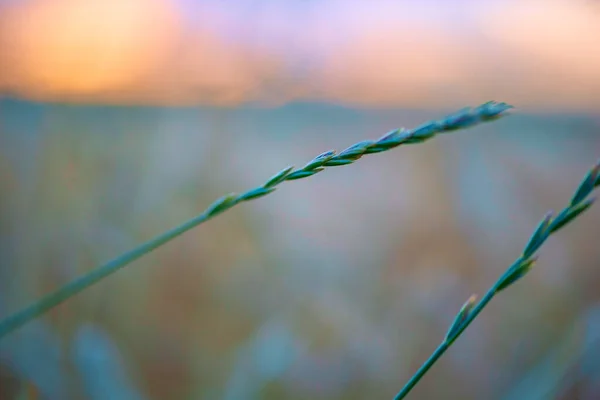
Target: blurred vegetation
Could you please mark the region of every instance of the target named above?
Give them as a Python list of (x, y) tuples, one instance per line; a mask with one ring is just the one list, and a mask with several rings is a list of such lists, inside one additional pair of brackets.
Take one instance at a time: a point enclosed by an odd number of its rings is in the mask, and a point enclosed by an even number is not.
[[(506, 120), (365, 160), (360, 167), (335, 170), (282, 188), (260, 201), (240, 206), (159, 249), (0, 342), (0, 399), (34, 395), (52, 399), (307, 399), (390, 398), (440, 341), (459, 307), (471, 293), (483, 293), (514, 258), (545, 211), (561, 207), (571, 196), (582, 175), (599, 156), (598, 117), (583, 115), (515, 115)], [(272, 110), (252, 108), (218, 109), (75, 106), (1, 100), (0, 115), (0, 318), (95, 266), (198, 213), (223, 193), (247, 190), (289, 163), (301, 164), (328, 147), (339, 149), (367, 137), (375, 138), (397, 126), (413, 127), (449, 110), (361, 110), (314, 104), (295, 104)], [(595, 208), (551, 240), (525, 283), (493, 302), (416, 389), (410, 398), (511, 399), (593, 399), (600, 396), (599, 253), (595, 238), (600, 212)]]

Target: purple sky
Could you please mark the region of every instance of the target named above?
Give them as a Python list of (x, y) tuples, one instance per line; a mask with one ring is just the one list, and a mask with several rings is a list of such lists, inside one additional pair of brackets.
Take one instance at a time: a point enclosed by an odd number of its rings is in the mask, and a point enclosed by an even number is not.
[(0, 16), (0, 92), (31, 98), (134, 103), (190, 103), (235, 104), (248, 101), (275, 104), (296, 100), (321, 100), (368, 106), (454, 105), (495, 99), (533, 106), (596, 109), (600, 104), (600, 8), (593, 3), (573, 0), (407, 1), (378, 0), (366, 1), (340, 0), (301, 1), (83, 0), (44, 0), (14, 1), (0, 0), (4, 7)]

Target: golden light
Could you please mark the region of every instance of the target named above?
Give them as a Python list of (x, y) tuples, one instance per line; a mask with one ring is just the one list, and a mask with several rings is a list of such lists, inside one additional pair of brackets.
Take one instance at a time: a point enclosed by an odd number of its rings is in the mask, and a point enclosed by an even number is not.
[(5, 11), (2, 23), (3, 48), (2, 57), (8, 65), (4, 66), (0, 85), (19, 92), (24, 92), (32, 97), (91, 93), (99, 91), (118, 91), (146, 78), (166, 56), (178, 26), (177, 16), (169, 2), (158, 0), (42, 0), (16, 6)]
[(344, 0), (325, 0), (309, 5), (298, 5), (305, 13), (296, 13), (283, 3), (240, 9), (239, 3), (166, 0), (30, 0), (0, 4), (0, 92), (36, 100), (149, 104), (199, 104), (236, 105), (247, 101), (271, 105), (296, 100), (316, 100), (375, 107), (450, 105), (470, 104), (495, 99), (526, 106), (596, 110), (600, 105), (600, 52), (596, 43), (600, 37), (600, 9), (584, 2), (565, 0), (490, 0), (459, 6), (450, 1), (426, 2), (395, 2), (349, 3)]

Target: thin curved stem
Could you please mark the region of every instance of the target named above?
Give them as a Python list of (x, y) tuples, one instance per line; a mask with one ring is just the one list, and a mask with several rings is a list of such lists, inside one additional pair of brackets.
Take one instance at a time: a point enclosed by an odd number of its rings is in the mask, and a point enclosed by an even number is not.
[(395, 397), (394, 400), (403, 400), (413, 388), (446, 351), (453, 343), (456, 339), (470, 324), (492, 299), (496, 293), (496, 285), (492, 289), (491, 288), (471, 312), (456, 335), (453, 340), (446, 339), (442, 342), (440, 344), (432, 354), (415, 373)]
[(29, 306), (10, 316), (4, 319), (0, 323), (0, 338), (17, 329), (28, 322), (39, 316), (73, 296), (88, 288), (94, 284), (144, 255), (205, 221), (211, 217), (204, 213), (144, 243), (132, 250), (127, 252), (68, 283), (57, 290), (41, 298)]
[(475, 319), (496, 294), (504, 290), (525, 276), (530, 270), (537, 259), (535, 253), (546, 241), (552, 235), (585, 212), (594, 202), (595, 198), (588, 198), (594, 189), (600, 185), (600, 160), (588, 172), (581, 182), (567, 206), (553, 217), (552, 213), (547, 213), (537, 227), (527, 243), (521, 255), (492, 286), (475, 306), (473, 295), (460, 310), (444, 339), (432, 354), (409, 380), (395, 397), (394, 400), (403, 400), (414, 387), (454, 342)]
[(474, 108), (466, 108), (442, 119), (428, 122), (412, 130), (402, 129), (393, 130), (377, 140), (368, 140), (357, 143), (339, 153), (328, 151), (315, 157), (302, 168), (296, 170), (292, 167), (287, 167), (272, 177), (264, 184), (241, 194), (232, 193), (217, 200), (201, 214), (100, 266), (36, 301), (32, 304), (0, 321), (0, 339), (11, 332), (134, 261), (185, 232), (240, 203), (264, 196), (276, 190), (276, 186), (286, 181), (301, 179), (314, 175), (330, 167), (352, 164), (363, 156), (390, 150), (401, 145), (425, 142), (439, 134), (447, 133), (485, 122), (492, 121), (506, 114), (513, 107), (504, 103), (488, 102)]

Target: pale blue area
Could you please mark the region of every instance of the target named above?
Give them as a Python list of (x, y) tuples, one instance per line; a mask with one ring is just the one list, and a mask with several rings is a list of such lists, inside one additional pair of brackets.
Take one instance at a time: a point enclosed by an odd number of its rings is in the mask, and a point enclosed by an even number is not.
[(25, 382), (32, 382), (39, 389), (42, 399), (55, 400), (62, 400), (67, 399), (68, 387), (66, 373), (63, 368), (63, 348), (62, 343), (51, 327), (38, 320), (30, 323), (14, 333), (0, 341), (0, 364), (8, 368), (19, 379)]
[(94, 400), (119, 399), (124, 400), (143, 400), (144, 396), (136, 389), (135, 384), (130, 381), (121, 355), (118, 349), (107, 334), (93, 325), (82, 325), (76, 333), (72, 346), (72, 360), (82, 378), (84, 391), (87, 399)]

